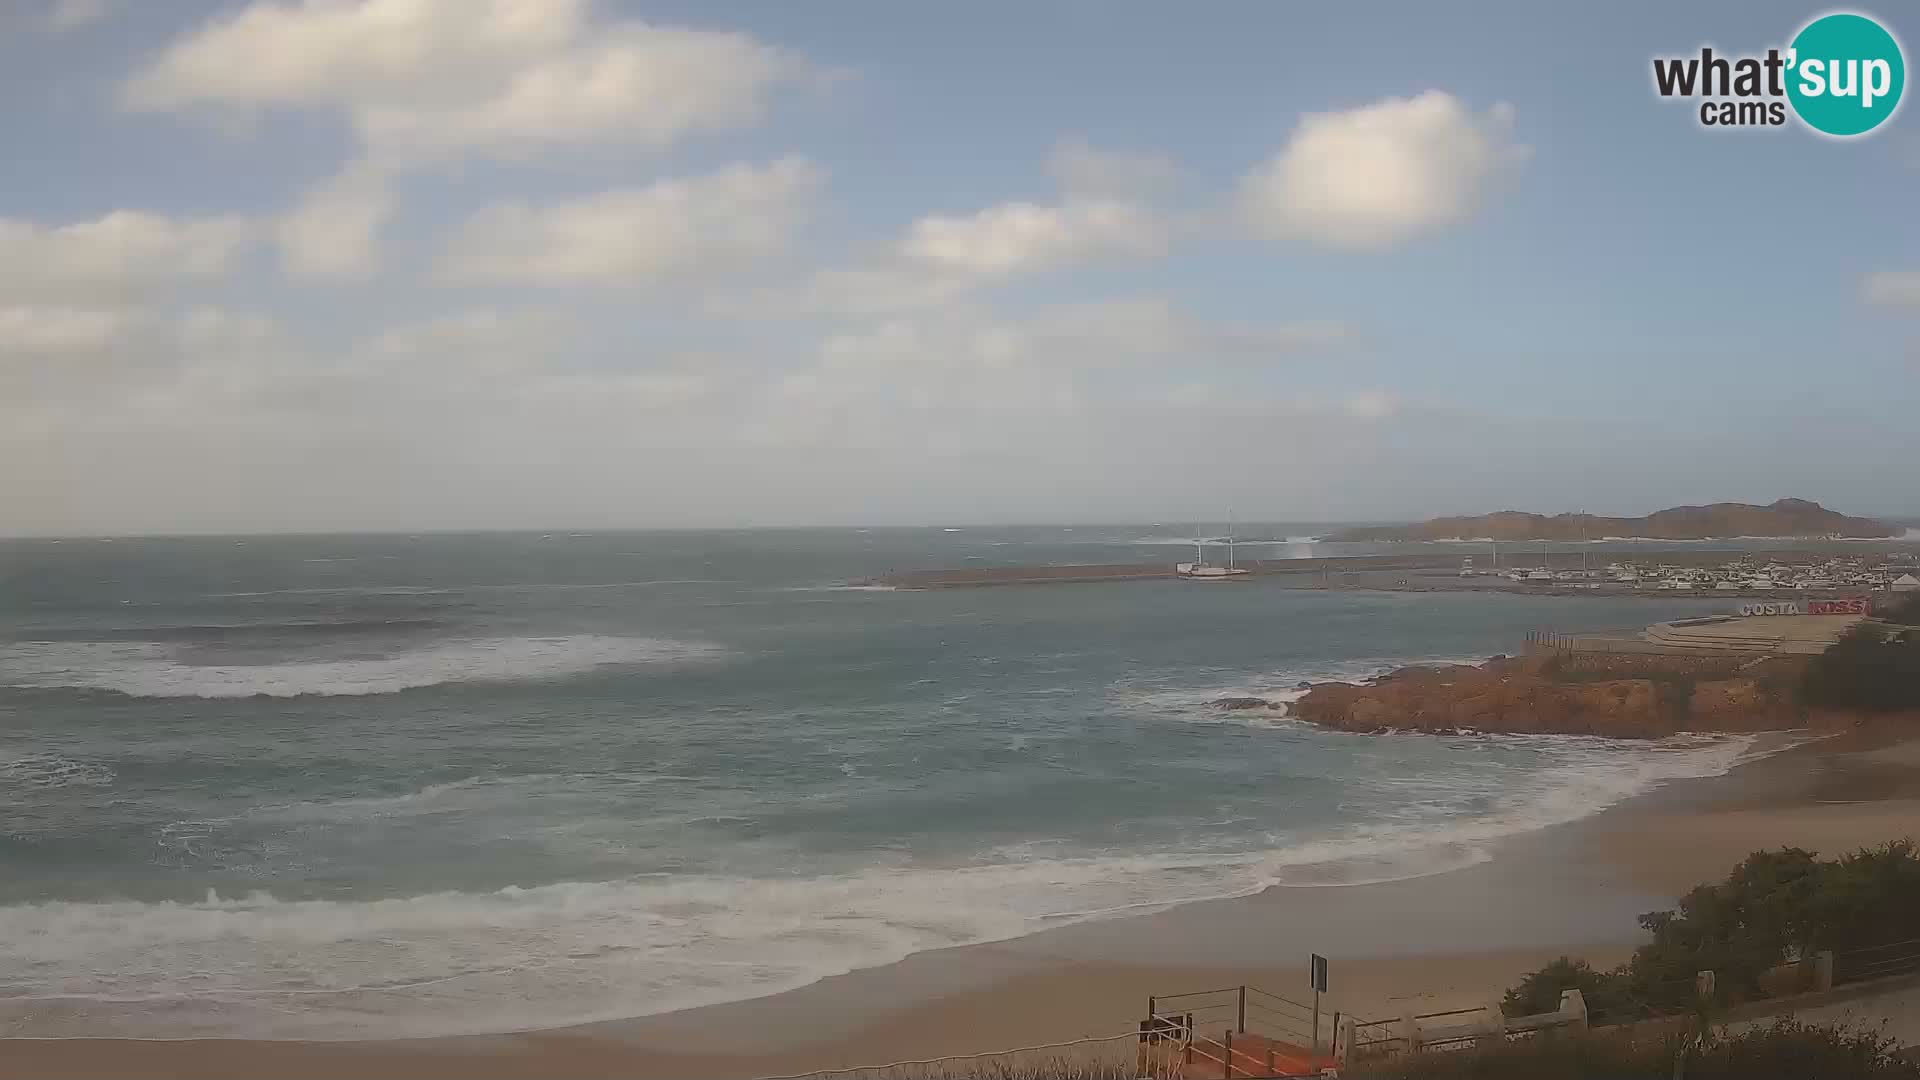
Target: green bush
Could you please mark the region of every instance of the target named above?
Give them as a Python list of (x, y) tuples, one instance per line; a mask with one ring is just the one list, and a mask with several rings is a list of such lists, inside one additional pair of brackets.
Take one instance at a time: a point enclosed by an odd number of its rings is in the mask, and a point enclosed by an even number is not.
[(1802, 699), (1807, 705), (1880, 711), (1920, 708), (1920, 631), (1902, 629), (1890, 632), (1879, 626), (1863, 624), (1848, 632), (1842, 639), (1809, 663), (1802, 684)]
[(1889, 622), (1907, 626), (1920, 626), (1920, 593), (1910, 593), (1895, 602), (1879, 616)]
[(1920, 1080), (1920, 1062), (1898, 1056), (1898, 1043), (1874, 1031), (1830, 1026), (1804, 1025), (1785, 1018), (1770, 1027), (1751, 1030), (1732, 1038), (1720, 1039), (1689, 1055), (1685, 1073), (1687, 1080), (1881, 1080)]
[(1741, 1000), (1759, 996), (1759, 975), (1794, 954), (1805, 955), (1816, 945), (1815, 910), (1826, 870), (1837, 864), (1820, 862), (1804, 850), (1787, 848), (1772, 852), (1756, 852), (1736, 868), (1722, 884), (1698, 886), (1680, 900), (1677, 909), (1643, 914), (1640, 924), (1652, 934), (1652, 941), (1638, 949), (1628, 965), (1629, 982), (1651, 994), (1665, 986), (1684, 985), (1703, 969), (1716, 972), (1716, 988), (1722, 999)]
[(1920, 849), (1908, 839), (1822, 861), (1807, 851), (1790, 848), (1751, 854), (1723, 882), (1695, 887), (1671, 910), (1646, 913), (1639, 921), (1652, 937), (1624, 966), (1603, 972), (1565, 956), (1528, 975), (1505, 996), (1502, 1009), (1512, 1016), (1553, 1011), (1564, 989), (1580, 988), (1591, 1015), (1609, 1022), (1695, 1009), (1692, 987), (1697, 971), (1715, 971), (1715, 1004), (1763, 998), (1762, 975), (1792, 957), (1807, 957), (1825, 949), (1840, 953), (1915, 937), (1915, 912), (1920, 912)]
[[(1582, 1036), (1538, 1039), (1461, 1052), (1427, 1054), (1364, 1065), (1350, 1074), (1372, 1080), (1671, 1080), (1682, 1045), (1676, 1037), (1630, 1039), (1616, 1033), (1601, 1032)], [(1896, 1043), (1872, 1031), (1782, 1021), (1771, 1027), (1755, 1029), (1731, 1037), (1709, 1038), (1704, 1048), (1687, 1049), (1683, 1074), (1686, 1080), (1920, 1080), (1920, 1063), (1898, 1057)]]
[(1591, 967), (1586, 961), (1563, 956), (1527, 976), (1517, 985), (1507, 991), (1501, 1003), (1502, 1011), (1509, 1017), (1533, 1015), (1557, 1011), (1563, 991), (1571, 989), (1580, 990), (1590, 1012), (1608, 1014), (1626, 1011), (1631, 1007), (1622, 975), (1618, 972), (1602, 972)]

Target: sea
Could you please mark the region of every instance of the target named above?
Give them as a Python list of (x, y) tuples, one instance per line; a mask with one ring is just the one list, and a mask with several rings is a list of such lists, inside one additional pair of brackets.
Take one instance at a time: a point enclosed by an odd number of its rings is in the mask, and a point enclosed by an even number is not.
[[(1518, 648), (1526, 630), (1617, 631), (1714, 609), (1712, 600), (1294, 591), (1264, 583), (1161, 580), (914, 592), (848, 585), (885, 571), (1005, 564), (1185, 559), (1192, 528), (1128, 526), (77, 539), (0, 541), (0, 1035), (376, 1039), (526, 1029), (642, 1015), (777, 992), (924, 951), (1272, 888), (1330, 888), (1444, 872), (1487, 860), (1501, 838), (1580, 818), (1667, 781), (1722, 773), (1747, 749), (1744, 740), (1692, 738), (1642, 745), (1572, 737), (1348, 735), (1300, 725), (1284, 709), (1302, 680), (1362, 679), (1406, 663), (1470, 662)], [(1317, 543), (1320, 525), (1243, 530), (1242, 556), (1358, 554), (1385, 548)], [(1267, 696), (1274, 708), (1224, 712), (1216, 699)]]

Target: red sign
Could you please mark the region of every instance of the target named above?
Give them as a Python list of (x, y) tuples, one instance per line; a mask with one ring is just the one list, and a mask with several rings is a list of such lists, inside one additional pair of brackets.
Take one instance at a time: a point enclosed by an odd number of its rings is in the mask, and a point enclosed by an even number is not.
[(1869, 613), (1870, 603), (1865, 597), (1834, 600), (1811, 600), (1806, 607), (1809, 615), (1865, 615)]

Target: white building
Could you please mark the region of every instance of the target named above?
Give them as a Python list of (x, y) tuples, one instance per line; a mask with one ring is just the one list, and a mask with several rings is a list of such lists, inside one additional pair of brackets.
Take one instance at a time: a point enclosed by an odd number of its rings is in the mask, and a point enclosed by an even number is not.
[(1910, 573), (1893, 579), (1889, 584), (1889, 590), (1896, 592), (1907, 592), (1920, 591), (1920, 578)]

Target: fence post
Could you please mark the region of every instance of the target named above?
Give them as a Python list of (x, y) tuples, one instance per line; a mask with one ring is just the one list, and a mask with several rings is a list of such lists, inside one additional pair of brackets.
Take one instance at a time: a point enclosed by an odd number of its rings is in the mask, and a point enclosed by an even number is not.
[(1695, 988), (1696, 997), (1703, 1002), (1711, 1001), (1715, 994), (1716, 987), (1715, 975), (1712, 970), (1703, 970), (1696, 973)]
[(1412, 1054), (1418, 1052), (1420, 1048), (1420, 1037), (1419, 1026), (1410, 1008), (1402, 1011), (1401, 1017), (1402, 1037), (1407, 1045), (1407, 1053)]
[(1575, 988), (1562, 991), (1559, 1011), (1562, 1016), (1567, 1018), (1570, 1024), (1580, 1030), (1586, 1030), (1589, 1026), (1588, 1010), (1581, 990)]
[(1335, 1058), (1339, 1064), (1345, 1065), (1352, 1057), (1357, 1024), (1353, 1016), (1347, 1016), (1343, 1020), (1336, 1034)]
[(1223, 1080), (1233, 1080), (1233, 1052), (1232, 1045), (1233, 1031), (1229, 1030), (1224, 1036), (1223, 1045)]
[(1247, 987), (1243, 984), (1238, 989), (1236, 1025), (1236, 1031), (1243, 1034), (1246, 1030), (1246, 1007)]
[(1489, 1025), (1492, 1033), (1496, 1038), (1498, 1042), (1504, 1042), (1507, 1031), (1507, 1025), (1503, 1010), (1499, 1000), (1486, 1007), (1490, 1018)]
[(1819, 991), (1832, 990), (1834, 983), (1834, 951), (1826, 950), (1816, 954), (1814, 960), (1814, 990)]

